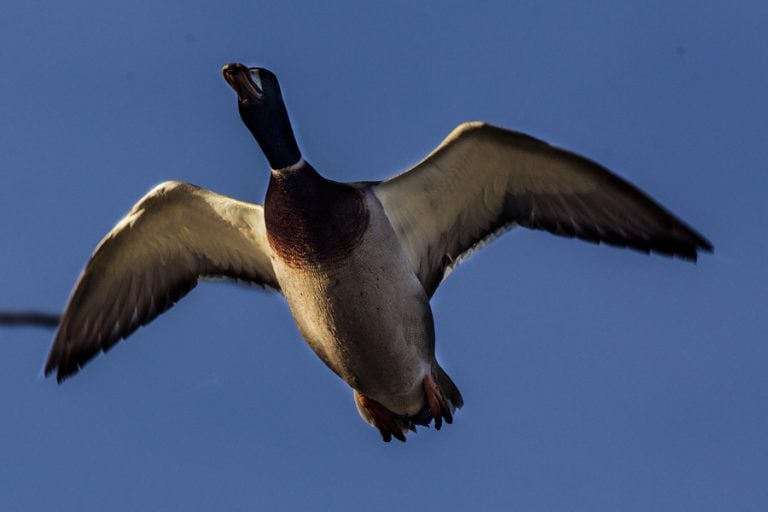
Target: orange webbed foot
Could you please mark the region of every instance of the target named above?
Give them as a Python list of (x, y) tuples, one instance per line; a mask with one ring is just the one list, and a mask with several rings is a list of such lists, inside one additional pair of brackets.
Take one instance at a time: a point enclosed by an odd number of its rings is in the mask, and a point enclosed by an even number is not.
[(449, 424), (453, 423), (452, 410), (452, 406), (446, 399), (431, 374), (424, 378), (423, 385), (425, 394), (434, 422), (435, 429), (440, 430), (443, 418)]
[(356, 391), (354, 395), (357, 404), (363, 416), (367, 418), (371, 424), (377, 428), (385, 442), (390, 442), (393, 436), (401, 442), (406, 442), (405, 434), (406, 430), (415, 430), (406, 423), (402, 417), (390, 411), (380, 403)]

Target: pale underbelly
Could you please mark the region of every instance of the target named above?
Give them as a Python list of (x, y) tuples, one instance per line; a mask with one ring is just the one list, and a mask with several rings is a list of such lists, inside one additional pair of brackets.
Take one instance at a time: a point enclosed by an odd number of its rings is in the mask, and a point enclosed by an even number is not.
[(433, 322), (427, 297), (416, 277), (397, 267), (352, 261), (341, 269), (321, 272), (284, 268), (276, 269), (280, 277), (291, 275), (289, 279), (281, 279), (284, 293), (300, 331), (310, 346), (330, 368), (355, 389), (381, 403), (394, 412), (402, 414), (416, 414), (423, 405), (422, 380), (430, 373), (434, 358), (434, 341)]
[[(278, 255), (281, 251), (273, 251), (272, 263), (275, 273), (301, 333), (311, 347), (326, 364), (352, 387), (398, 414), (413, 415), (420, 411), (424, 403), (423, 380), (431, 372), (434, 361), (434, 330), (429, 300), (420, 281), (412, 270), (398, 239), (375, 195), (368, 190), (364, 198), (368, 219), (366, 229), (352, 248), (340, 243), (338, 258), (329, 252), (328, 238), (322, 240), (322, 252), (301, 254), (282, 247), (285, 259)], [(312, 224), (301, 222), (309, 230)], [(315, 236), (305, 238), (317, 242)], [(315, 261), (321, 254), (324, 259)]]

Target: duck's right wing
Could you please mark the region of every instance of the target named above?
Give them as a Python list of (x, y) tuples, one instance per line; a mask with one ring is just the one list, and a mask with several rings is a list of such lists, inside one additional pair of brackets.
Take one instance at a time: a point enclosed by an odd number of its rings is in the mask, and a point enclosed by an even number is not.
[(712, 251), (710, 242), (677, 218), (636, 187), (599, 165), (575, 154), (555, 147), (529, 136), (482, 123), (461, 124), (427, 158), (410, 170), (374, 186), (374, 190), (397, 234), (414, 271), (430, 296), (451, 269), (469, 253), (491, 237), (515, 225), (548, 231), (554, 234), (696, 260), (698, 251)]
[(234, 200), (187, 183), (165, 182), (149, 192), (101, 241), (83, 271), (70, 297), (45, 366), (45, 375), (55, 371), (59, 382), (74, 374), (89, 360), (101, 351), (105, 351), (166, 310), (193, 288), (201, 277), (226, 277), (280, 290), (272, 267), (261, 206)]

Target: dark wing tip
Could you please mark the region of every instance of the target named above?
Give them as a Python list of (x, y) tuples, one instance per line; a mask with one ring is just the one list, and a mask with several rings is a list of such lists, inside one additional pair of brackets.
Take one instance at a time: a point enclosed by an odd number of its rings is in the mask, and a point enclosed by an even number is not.
[(675, 234), (671, 233), (650, 239), (634, 238), (602, 238), (600, 242), (620, 247), (627, 247), (648, 254), (654, 253), (659, 255), (696, 263), (701, 252), (712, 253), (714, 248), (711, 243), (686, 226), (684, 234)]
[(697, 248), (702, 251), (708, 253), (714, 253), (714, 247), (710, 241), (704, 238), (699, 235), (697, 242)]
[(54, 343), (46, 360), (44, 368), (44, 375), (46, 378), (58, 368), (60, 364), (61, 356), (59, 337), (57, 333)]
[[(167, 292), (161, 295), (154, 294), (151, 300), (142, 302), (137, 309), (130, 307), (127, 311), (136, 311), (132, 314), (119, 314), (109, 321), (102, 317), (92, 321), (74, 313), (78, 309), (67, 307), (44, 368), (44, 376), (47, 377), (55, 371), (58, 384), (78, 373), (83, 367), (100, 353), (107, 352), (119, 342), (132, 334), (140, 327), (148, 323), (171, 307), (197, 285), (197, 278), (189, 280), (180, 280), (172, 285)], [(113, 326), (119, 325), (120, 329)]]
[(681, 258), (696, 262), (698, 258), (699, 252), (709, 253), (713, 253), (714, 249), (712, 243), (691, 227), (675, 217), (674, 218), (683, 234), (678, 237), (674, 238), (669, 241), (672, 254)]
[(68, 367), (59, 367), (56, 376), (56, 380), (59, 385), (71, 377), (72, 377), (78, 373), (80, 369), (80, 365), (73, 365)]
[(47, 377), (55, 372), (57, 383), (61, 383), (75, 375), (91, 360), (99, 353), (103, 351), (100, 347), (90, 351), (81, 351), (77, 353), (72, 353), (67, 356), (51, 353), (44, 369), (44, 376)]
[(61, 383), (76, 374), (89, 362), (99, 354), (107, 351), (119, 341), (134, 332), (139, 325), (132, 325), (127, 331), (109, 335), (97, 334), (91, 338), (97, 341), (90, 343), (81, 343), (73, 340), (82, 339), (88, 339), (89, 337), (76, 336), (73, 338), (65, 338), (60, 329), (44, 367), (44, 376), (46, 377), (55, 372), (57, 382)]
[(84, 362), (92, 358), (94, 354), (87, 357), (83, 363), (76, 362), (80, 357), (71, 358), (71, 353), (69, 356), (65, 355), (66, 348), (69, 344), (67, 340), (63, 339), (59, 331), (45, 365), (44, 370), (44, 375), (47, 379), (55, 371), (57, 383), (61, 383), (78, 372)]

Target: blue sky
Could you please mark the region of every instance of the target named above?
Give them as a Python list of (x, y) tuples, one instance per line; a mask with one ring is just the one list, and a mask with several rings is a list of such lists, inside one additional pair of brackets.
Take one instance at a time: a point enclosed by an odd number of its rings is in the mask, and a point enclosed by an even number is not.
[(406, 444), (386, 444), (358, 418), (350, 391), (305, 347), (280, 296), (227, 284), (203, 283), (177, 306), (61, 386), (39, 376), (52, 333), (36, 329), (0, 329), (0, 510), (73, 510), (436, 509), (584, 510), (765, 510), (768, 505), (768, 349), (766, 345), (766, 162), (768, 158), (768, 8), (764, 2), (487, 2), (472, 8), (465, 2), (390, 2), (388, 9), (340, 2), (54, 2), (5, 0), (0, 21), (0, 228), (5, 240), (0, 256), (0, 309), (35, 308), (60, 311), (80, 270), (97, 242), (148, 189), (169, 178), (188, 181), (237, 198), (262, 202), (268, 176), (266, 161), (237, 115), (235, 98), (218, 71), (231, 60), (267, 67), (278, 73), (304, 156), (328, 177), (339, 180), (379, 180), (415, 164), (461, 121), (480, 119), (522, 131), (590, 157), (634, 182), (711, 239), (717, 250), (696, 265), (516, 229), (476, 254), (445, 281), (433, 300), (439, 357), (464, 394), (466, 405), (452, 426), (411, 436)]

